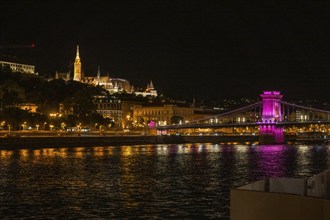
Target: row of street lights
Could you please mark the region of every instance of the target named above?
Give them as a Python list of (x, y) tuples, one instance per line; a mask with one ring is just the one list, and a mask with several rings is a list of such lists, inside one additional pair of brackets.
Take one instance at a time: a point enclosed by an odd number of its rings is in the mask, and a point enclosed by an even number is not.
[[(44, 122), (43, 124), (35, 124), (34, 126), (30, 126), (32, 125), (25, 121), (24, 122), (20, 124), (20, 129), (24, 131), (29, 130), (35, 130), (37, 131), (42, 130), (46, 130), (48, 126), (49, 128), (50, 132), (51, 131), (56, 127), (52, 124), (48, 124), (48, 122)], [(3, 130), (11, 130), (12, 127), (5, 121), (1, 121), (0, 124), (0, 129)], [(102, 124), (96, 123), (94, 125), (94, 130), (96, 131), (100, 131), (106, 127)], [(127, 118), (127, 121), (123, 128), (129, 127), (132, 125), (128, 122), (131, 122), (131, 119), (129, 115), (125, 118)], [(83, 123), (80, 123), (76, 124), (76, 129), (79, 131), (83, 129), (84, 128), (82, 124)], [(63, 130), (64, 130), (67, 128), (67, 124), (63, 122), (60, 125), (60, 129)], [(112, 128), (112, 124), (110, 124), (108, 125), (109, 129)]]
[[(11, 128), (11, 125), (7, 123), (5, 122), (7, 121), (2, 121), (0, 124), (0, 129), (3, 130), (9, 130), (10, 132)], [(32, 128), (30, 125), (29, 127), (27, 122), (23, 122), (20, 126), (23, 131), (26, 130), (31, 130)], [(39, 131), (40, 125), (38, 124), (36, 124), (35, 127), (37, 131)], [(51, 131), (52, 129), (53, 131), (54, 126), (55, 125), (50, 124), (49, 126)], [(46, 129), (47, 123), (48, 122), (44, 122), (44, 129)], [(62, 123), (62, 128), (64, 128), (66, 126), (65, 123)]]

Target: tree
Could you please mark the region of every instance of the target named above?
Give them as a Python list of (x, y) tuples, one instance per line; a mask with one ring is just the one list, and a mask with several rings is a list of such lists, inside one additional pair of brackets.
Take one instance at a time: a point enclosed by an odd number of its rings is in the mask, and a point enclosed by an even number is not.
[(11, 104), (24, 102), (26, 97), (25, 96), (24, 88), (20, 87), (18, 83), (12, 80), (7, 80), (0, 84), (0, 97), (2, 101), (3, 105), (7, 105)]

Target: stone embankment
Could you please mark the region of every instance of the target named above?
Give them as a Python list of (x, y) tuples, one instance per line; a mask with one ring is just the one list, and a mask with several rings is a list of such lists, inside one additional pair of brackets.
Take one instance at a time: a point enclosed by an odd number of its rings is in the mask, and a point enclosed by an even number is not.
[(17, 136), (13, 135), (5, 137), (5, 136), (0, 137), (0, 149), (34, 148), (47, 147), (53, 148), (60, 147), (76, 147), (99, 146), (137, 145), (146, 144), (173, 144), (196, 143), (229, 143), (227, 142), (235, 143), (253, 143), (258, 141), (258, 136), (190, 136), (170, 135), (172, 136), (165, 135), (161, 136), (151, 135), (112, 135), (76, 136)]

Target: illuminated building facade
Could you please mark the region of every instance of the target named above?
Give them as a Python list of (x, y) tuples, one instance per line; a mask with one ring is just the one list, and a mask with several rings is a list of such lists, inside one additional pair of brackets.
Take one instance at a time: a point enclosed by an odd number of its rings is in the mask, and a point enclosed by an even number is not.
[(105, 118), (109, 118), (113, 121), (120, 124), (122, 120), (123, 115), (122, 110), (122, 100), (116, 97), (109, 97), (99, 96), (94, 98), (94, 104), (97, 112)]
[(12, 71), (17, 72), (25, 73), (30, 74), (36, 74), (37, 76), (37, 73), (35, 73), (35, 67), (34, 65), (30, 65), (26, 64), (18, 63), (4, 61), (0, 61), (0, 65), (2, 68), (9, 67)]
[(32, 103), (18, 103), (20, 104), (15, 104), (4, 106), (7, 108), (19, 108), (19, 109), (33, 113), (36, 113), (37, 111), (38, 106), (36, 104)]
[(189, 107), (180, 107), (176, 105), (151, 106), (145, 106), (139, 105), (141, 106), (134, 106), (133, 109), (133, 121), (138, 124), (145, 123), (150, 122), (148, 121), (153, 121), (160, 125), (166, 125), (184, 123), (184, 122), (191, 121), (195, 119), (194, 110), (196, 109)]
[[(73, 69), (74, 75), (73, 80), (92, 85), (96, 86), (100, 86), (107, 90), (111, 94), (116, 93), (120, 93), (124, 92), (132, 94), (141, 95), (144, 97), (148, 96), (152, 96), (157, 97), (157, 91), (154, 86), (151, 80), (144, 91), (135, 91), (134, 87), (130, 83), (128, 80), (119, 78), (111, 78), (108, 73), (106, 76), (101, 76), (100, 70), (99, 66), (96, 76), (84, 76), (82, 69), (82, 65), (79, 52), (79, 45), (77, 46), (76, 57), (74, 63), (74, 71)], [(57, 79), (61, 78), (67, 81), (69, 75), (70, 77), (70, 73), (60, 73), (56, 72), (55, 78)]]
[(112, 96), (98, 96), (94, 97), (94, 103), (96, 111), (96, 112), (103, 116), (104, 118), (108, 118), (112, 120), (119, 127), (124, 127), (129, 124), (132, 124), (133, 116), (133, 106), (140, 105), (141, 103), (140, 101), (130, 100), (118, 97), (114, 95)]
[(152, 96), (157, 97), (157, 90), (155, 90), (154, 86), (151, 80), (150, 82), (147, 86), (145, 91), (134, 91), (132, 92), (136, 95), (142, 95), (144, 97), (148, 96)]

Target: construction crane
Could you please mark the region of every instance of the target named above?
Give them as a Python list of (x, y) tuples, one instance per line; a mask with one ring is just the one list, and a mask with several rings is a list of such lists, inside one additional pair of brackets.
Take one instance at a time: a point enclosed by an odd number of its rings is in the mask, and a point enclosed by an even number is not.
[(26, 48), (35, 48), (36, 45), (33, 43), (31, 44), (26, 44), (18, 45), (20, 44), (5, 45), (0, 45), (0, 49), (11, 49)]

